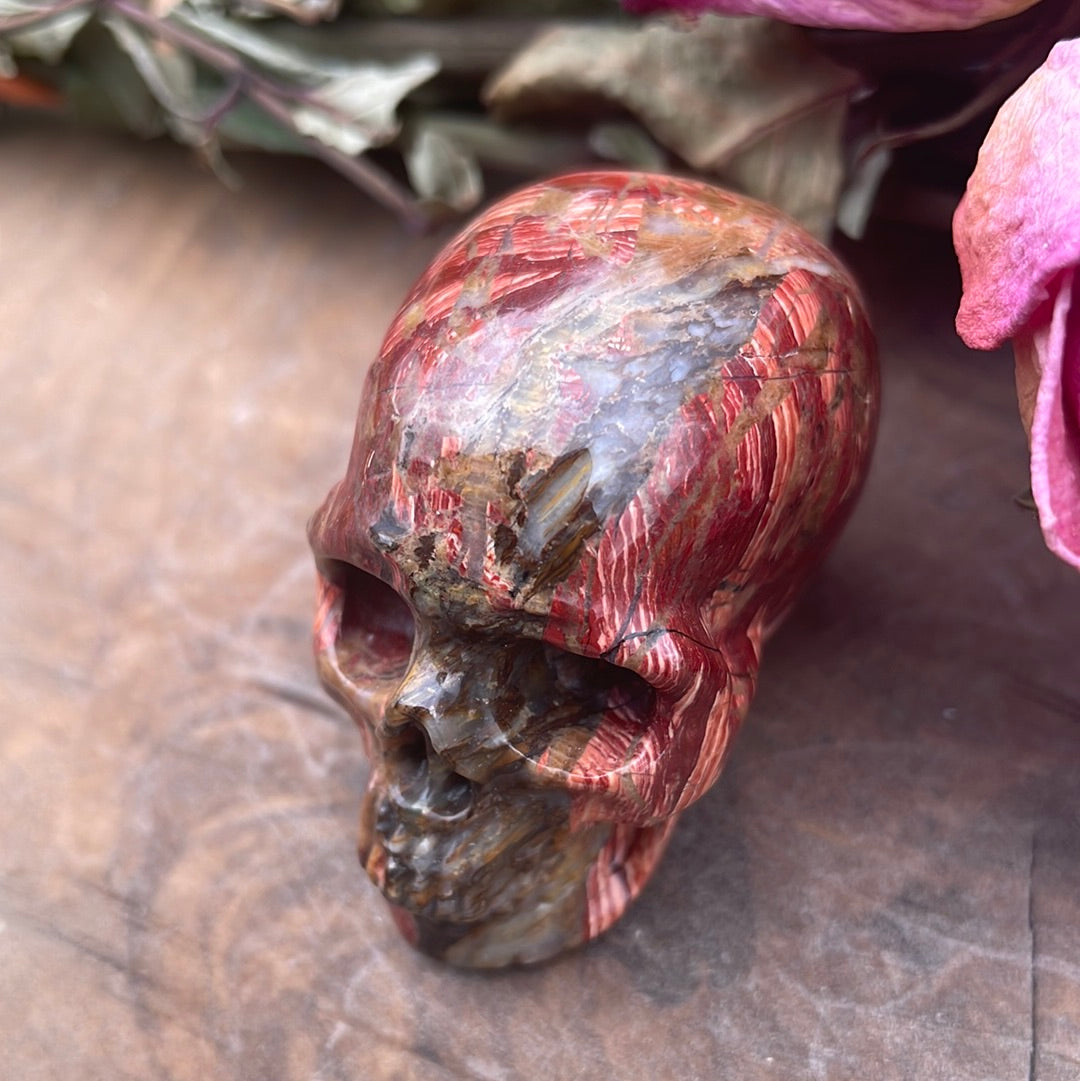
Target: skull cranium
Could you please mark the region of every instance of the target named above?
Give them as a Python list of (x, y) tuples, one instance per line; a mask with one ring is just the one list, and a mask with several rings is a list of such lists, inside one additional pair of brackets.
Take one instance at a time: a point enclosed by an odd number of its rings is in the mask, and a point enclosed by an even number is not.
[(323, 682), (359, 722), (373, 766), (361, 821), (361, 858), (410, 939), (431, 954), (476, 967), (538, 960), (599, 934), (619, 916), (655, 867), (678, 814), (714, 782), (754, 692), (762, 638), (783, 613), (851, 509), (869, 458), (878, 399), (872, 339), (853, 284), (826, 249), (769, 208), (699, 183), (637, 174), (579, 174), (534, 186), (497, 204), (438, 255), (401, 307), (368, 378), (347, 473), (312, 520), (309, 532), (321, 579), (315, 644)]

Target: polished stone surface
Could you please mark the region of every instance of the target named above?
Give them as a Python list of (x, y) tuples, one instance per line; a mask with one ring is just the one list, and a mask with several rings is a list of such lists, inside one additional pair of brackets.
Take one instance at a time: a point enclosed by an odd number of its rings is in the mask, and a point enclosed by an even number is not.
[(522, 188), (495, 202), (442, 250), (403, 301), (364, 385), (348, 467), (308, 526), (320, 577), (314, 638), (320, 674), (328, 690), (357, 721), (371, 765), (359, 836), (361, 862), (391, 905), (406, 938), (430, 955), (466, 966), (490, 968), (545, 960), (610, 929), (650, 880), (681, 812), (708, 792), (723, 767), (754, 695), (763, 640), (775, 629), (849, 517), (868, 471), (880, 400), (875, 344), (857, 287), (829, 249), (770, 207), (698, 181), (608, 170), (564, 175)]

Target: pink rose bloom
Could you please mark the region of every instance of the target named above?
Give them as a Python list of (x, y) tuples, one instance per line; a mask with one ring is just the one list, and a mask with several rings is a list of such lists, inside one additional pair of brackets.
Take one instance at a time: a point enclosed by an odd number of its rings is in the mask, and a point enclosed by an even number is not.
[(887, 31), (923, 31), (964, 29), (1014, 15), (1034, 5), (1038, 0), (622, 0), (626, 10), (637, 12), (667, 10), (690, 14), (709, 12), (728, 15), (760, 15), (806, 26)]
[(989, 349), (1013, 339), (1020, 408), (1031, 446), (1032, 488), (1047, 546), (1064, 560), (1080, 569), (1080, 275), (1076, 274), (1080, 256), (1080, 39), (1057, 44), (1042, 67), (1002, 106), (986, 138), (953, 223), (954, 241), (963, 277), (964, 292), (955, 324), (961, 337), (972, 348)]

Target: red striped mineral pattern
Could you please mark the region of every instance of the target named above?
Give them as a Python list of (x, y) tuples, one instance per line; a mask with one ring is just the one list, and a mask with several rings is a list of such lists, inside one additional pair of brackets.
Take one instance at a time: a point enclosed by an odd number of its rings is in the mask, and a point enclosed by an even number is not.
[(873, 339), (854, 283), (829, 250), (771, 208), (698, 182), (639, 174), (586, 172), (534, 185), (498, 203), (448, 245), (417, 282), (390, 327), (363, 397), (349, 466), (309, 526), (321, 584), (314, 639), (321, 678), (359, 723), (373, 767), (361, 817), (360, 857), (406, 935), (421, 949), (460, 965), (487, 967), (538, 960), (599, 935), (619, 917), (653, 872), (678, 814), (714, 783), (754, 693), (762, 643), (839, 530), (858, 494), (872, 447), (878, 398)]

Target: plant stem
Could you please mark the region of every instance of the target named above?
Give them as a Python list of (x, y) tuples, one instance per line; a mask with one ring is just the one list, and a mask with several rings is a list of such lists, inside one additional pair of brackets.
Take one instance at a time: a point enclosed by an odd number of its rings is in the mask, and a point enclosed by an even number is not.
[(181, 47), (220, 72), (229, 73), (240, 72), (249, 74), (242, 60), (235, 54), (208, 41), (166, 17), (162, 18), (152, 14), (141, 4), (132, 0), (98, 0), (99, 7), (113, 11), (155, 36)]
[(429, 217), (416, 199), (388, 175), (360, 157), (350, 156), (296, 129), (291, 114), (278, 98), (257, 85), (250, 85), (247, 94), (260, 108), (289, 129), (316, 155), (382, 204), (395, 212), (406, 227), (413, 231), (422, 232), (430, 225)]

